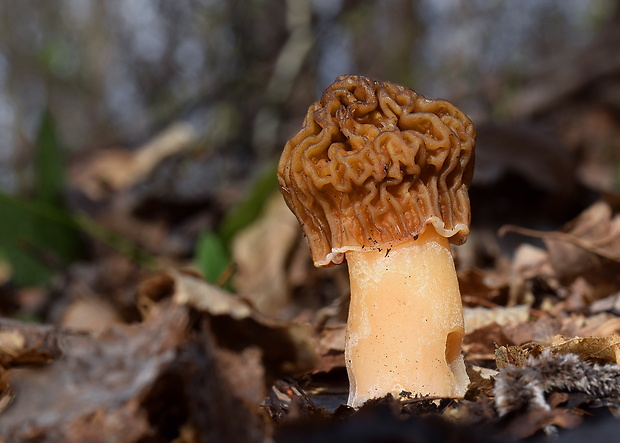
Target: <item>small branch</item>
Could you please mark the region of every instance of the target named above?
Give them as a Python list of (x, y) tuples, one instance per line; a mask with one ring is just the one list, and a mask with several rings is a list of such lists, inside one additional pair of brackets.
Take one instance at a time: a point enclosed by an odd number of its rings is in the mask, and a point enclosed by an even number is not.
[(512, 225), (504, 225), (498, 230), (498, 234), (501, 238), (508, 232), (512, 232), (526, 236), (543, 239), (562, 241), (581, 248), (591, 253), (599, 256), (608, 260), (620, 263), (620, 256), (611, 253), (579, 237), (567, 233), (559, 232), (547, 232), (534, 230)]

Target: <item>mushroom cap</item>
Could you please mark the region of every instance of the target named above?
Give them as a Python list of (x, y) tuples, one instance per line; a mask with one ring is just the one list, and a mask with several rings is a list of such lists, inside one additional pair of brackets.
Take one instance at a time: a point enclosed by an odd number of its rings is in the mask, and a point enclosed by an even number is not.
[(278, 168), (279, 185), (288, 206), (297, 217), (308, 240), (315, 266), (328, 266), (343, 262), (345, 252), (384, 247), (415, 237), (431, 224), (438, 233), (457, 244), (463, 243), (469, 234), (470, 214), (468, 188), (472, 178), (475, 135), (473, 124), (465, 114), (447, 101), (427, 99), (410, 89), (388, 82), (378, 82), (363, 76), (348, 75), (339, 77), (325, 91), (320, 100), (310, 105), (301, 130), (288, 141), (281, 156)]

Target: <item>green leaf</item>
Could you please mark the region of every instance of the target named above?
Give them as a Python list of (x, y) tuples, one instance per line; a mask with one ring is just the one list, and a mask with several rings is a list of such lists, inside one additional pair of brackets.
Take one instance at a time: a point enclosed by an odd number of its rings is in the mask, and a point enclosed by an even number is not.
[(81, 254), (83, 247), (80, 235), (70, 215), (62, 209), (62, 192), (64, 172), (62, 152), (52, 115), (47, 111), (42, 115), (36, 139), (35, 154), (34, 200), (26, 200), (0, 193), (0, 250), (4, 259), (11, 266), (13, 282), (20, 286), (45, 284), (56, 271), (63, 268)]
[(56, 272), (81, 255), (82, 245), (80, 234), (72, 225), (71, 218), (67, 215), (59, 216), (56, 209), (44, 203), (27, 201), (0, 193), (0, 218), (2, 222), (0, 229), (0, 249), (3, 259), (8, 262), (12, 270), (12, 279), (19, 286), (39, 285), (47, 282)]
[(246, 197), (229, 211), (222, 221), (218, 232), (227, 248), (235, 235), (235, 234), (255, 220), (260, 214), (265, 202), (277, 187), (277, 164), (272, 165), (255, 181)]
[(58, 138), (55, 124), (52, 116), (49, 111), (45, 111), (42, 116), (36, 139), (35, 152), (35, 197), (37, 201), (46, 203), (50, 205), (60, 205), (64, 178), (63, 152)]
[(86, 217), (70, 214), (65, 208), (62, 202), (62, 191), (64, 179), (64, 169), (62, 151), (51, 114), (47, 111), (42, 117), (36, 141), (35, 182), (35, 199), (27, 200), (0, 193), (0, 259), (8, 263), (11, 269), (13, 281), (19, 286), (38, 285), (44, 284), (56, 273), (81, 256), (83, 251), (82, 232), (115, 249), (141, 266), (153, 271), (156, 267), (154, 258), (144, 251), (121, 236), (103, 227)]
[(73, 215), (61, 209), (43, 203), (16, 198), (0, 192), (0, 258), (11, 266), (13, 280), (20, 286), (45, 284), (53, 274), (81, 256), (83, 251), (82, 234), (87, 235), (116, 250), (147, 270), (153, 271), (157, 269), (156, 261), (152, 256), (120, 235), (98, 224), (85, 216)]
[(214, 283), (221, 283), (220, 279), (230, 264), (231, 259), (226, 247), (219, 235), (211, 231), (207, 231), (201, 235), (198, 242), (195, 259), (198, 266), (205, 279), (209, 282)]

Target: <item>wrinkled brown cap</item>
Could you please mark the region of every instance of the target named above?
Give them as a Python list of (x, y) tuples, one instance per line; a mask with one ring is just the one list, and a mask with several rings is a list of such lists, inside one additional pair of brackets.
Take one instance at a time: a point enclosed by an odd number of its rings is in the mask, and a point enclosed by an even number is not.
[(430, 224), (453, 243), (464, 243), (469, 232), (470, 208), (467, 190), (472, 178), (475, 131), (472, 123), (463, 112), (447, 101), (427, 99), (410, 89), (388, 82), (378, 82), (362, 76), (340, 76), (324, 93), (320, 101), (310, 106), (301, 130), (287, 142), (279, 163), (278, 177), (281, 190), (288, 205), (297, 217), (308, 239), (315, 266), (327, 266), (343, 262), (345, 252), (383, 246), (409, 239), (422, 232)]

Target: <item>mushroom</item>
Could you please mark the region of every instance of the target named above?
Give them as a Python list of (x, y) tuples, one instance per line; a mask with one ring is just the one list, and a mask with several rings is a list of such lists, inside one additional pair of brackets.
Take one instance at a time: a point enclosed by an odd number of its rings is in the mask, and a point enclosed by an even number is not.
[(346, 334), (345, 357), (350, 385), (348, 404), (357, 407), (370, 399), (391, 394), (395, 396), (426, 395), (441, 397), (463, 397), (469, 383), (461, 350), (464, 328), (461, 298), (450, 243), (462, 244), (469, 234), (470, 212), (468, 188), (472, 178), (475, 131), (472, 123), (463, 112), (447, 101), (428, 99), (407, 88), (388, 82), (378, 82), (363, 76), (349, 75), (339, 77), (308, 110), (302, 129), (287, 142), (278, 165), (279, 185), (288, 206), (296, 216), (308, 240), (315, 267), (326, 267), (348, 261), (351, 295)]

